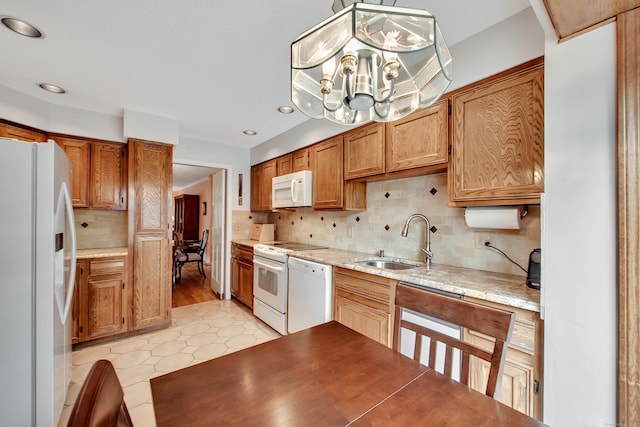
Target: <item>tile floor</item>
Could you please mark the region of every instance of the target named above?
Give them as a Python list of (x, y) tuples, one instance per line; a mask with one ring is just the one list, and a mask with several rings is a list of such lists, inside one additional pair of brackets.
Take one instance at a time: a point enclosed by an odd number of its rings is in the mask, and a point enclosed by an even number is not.
[(99, 344), (77, 350), (72, 353), (72, 379), (64, 409), (58, 426), (65, 426), (71, 409), (81, 386), (88, 372), (95, 361), (101, 359), (108, 359), (113, 363), (124, 390), (124, 398), (136, 427), (154, 427), (155, 423), (149, 382), (151, 378), (274, 339), (281, 335), (253, 316), (248, 308), (234, 300), (215, 300), (172, 309), (172, 324), (170, 328)]

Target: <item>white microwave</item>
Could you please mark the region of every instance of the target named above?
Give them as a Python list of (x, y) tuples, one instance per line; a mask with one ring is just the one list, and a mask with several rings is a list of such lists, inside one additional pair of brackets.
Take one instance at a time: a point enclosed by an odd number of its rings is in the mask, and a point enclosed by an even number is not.
[(272, 207), (277, 208), (312, 206), (312, 174), (310, 170), (305, 170), (272, 178)]

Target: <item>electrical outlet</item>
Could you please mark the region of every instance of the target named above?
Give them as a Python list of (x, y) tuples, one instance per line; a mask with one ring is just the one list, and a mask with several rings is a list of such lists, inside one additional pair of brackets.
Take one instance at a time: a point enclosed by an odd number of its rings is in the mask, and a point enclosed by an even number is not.
[(490, 232), (475, 232), (475, 247), (478, 248), (484, 248), (486, 247), (486, 243), (493, 244), (494, 242), (494, 233)]

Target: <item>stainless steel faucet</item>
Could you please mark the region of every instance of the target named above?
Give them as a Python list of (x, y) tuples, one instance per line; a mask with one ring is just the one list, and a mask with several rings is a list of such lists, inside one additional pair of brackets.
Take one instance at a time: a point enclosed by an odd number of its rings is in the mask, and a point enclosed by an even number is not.
[(422, 252), (424, 252), (424, 260), (426, 268), (430, 270), (431, 264), (431, 260), (433, 256), (430, 247), (430, 228), (431, 228), (429, 219), (425, 216), (421, 214), (416, 213), (409, 216), (405, 222), (403, 228), (401, 232), (401, 237), (407, 237), (408, 233), (409, 225), (412, 220), (417, 218), (422, 219), (425, 223), (426, 227), (426, 231), (425, 248), (421, 248)]

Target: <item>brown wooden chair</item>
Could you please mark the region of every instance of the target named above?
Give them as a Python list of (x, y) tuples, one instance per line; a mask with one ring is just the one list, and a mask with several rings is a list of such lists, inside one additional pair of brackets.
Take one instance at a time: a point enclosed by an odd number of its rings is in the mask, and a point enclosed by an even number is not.
[[(454, 348), (460, 350), (461, 360), (460, 382), (469, 386), (470, 355), (489, 362), (490, 368), (485, 394), (495, 399), (499, 398), (501, 379), (507, 348), (515, 320), (515, 313), (470, 302), (399, 284), (396, 288), (395, 301), (395, 315), (393, 343), (394, 350), (399, 351), (400, 345), (401, 327), (416, 332), (413, 359), (420, 361), (423, 339), (429, 339), (428, 366), (435, 369), (436, 357), (436, 347), (438, 342), (446, 345), (444, 375), (452, 377)], [(479, 332), (495, 339), (493, 351), (487, 351), (474, 345), (403, 319), (401, 313), (404, 308), (469, 329)]]
[(76, 400), (67, 427), (132, 427), (133, 423), (124, 400), (124, 393), (112, 364), (106, 360), (98, 360), (93, 366), (86, 378)]

